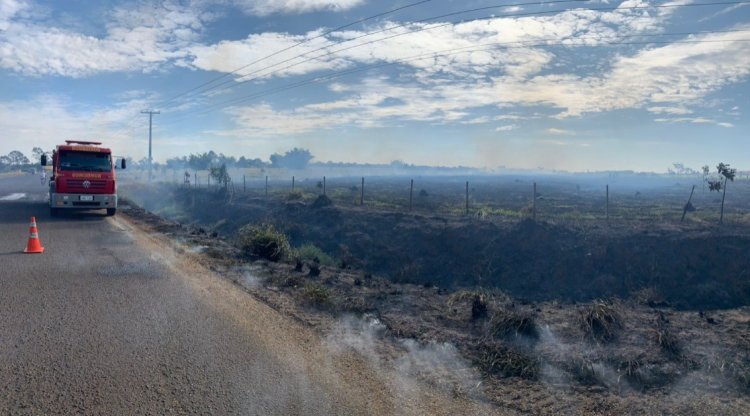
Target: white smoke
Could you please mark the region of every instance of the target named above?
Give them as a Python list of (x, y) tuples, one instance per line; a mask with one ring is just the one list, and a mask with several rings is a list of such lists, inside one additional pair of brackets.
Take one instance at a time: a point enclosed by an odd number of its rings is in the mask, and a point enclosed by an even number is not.
[(383, 377), (390, 380), (391, 395), (399, 402), (412, 400), (423, 395), (421, 390), (424, 383), (454, 395), (463, 395), (481, 399), (480, 387), (481, 383), (479, 375), (460, 354), (454, 344), (431, 341), (424, 344), (412, 339), (399, 339), (397, 345), (401, 348), (396, 352), (389, 350), (384, 339), (387, 333), (387, 327), (375, 317), (367, 316), (360, 319), (352, 316), (346, 316), (337, 322), (325, 340), (333, 355), (353, 351), (366, 358), (375, 369), (382, 373)]

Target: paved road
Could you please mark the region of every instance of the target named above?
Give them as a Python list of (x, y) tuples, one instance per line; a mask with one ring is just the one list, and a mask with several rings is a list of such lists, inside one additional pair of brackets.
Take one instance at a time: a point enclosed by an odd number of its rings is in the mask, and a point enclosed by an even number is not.
[[(0, 177), (0, 376), (0, 415), (102, 414), (312, 415), (403, 414), (475, 414), (496, 413), (484, 405), (465, 403), (425, 387), (394, 385), (388, 373), (355, 354), (332, 355), (324, 338), (252, 298), (225, 279), (210, 272), (188, 256), (176, 254), (162, 235), (143, 232), (121, 216), (107, 218), (103, 212), (68, 214), (51, 218), (38, 176)], [(30, 216), (36, 216), (45, 254), (24, 254)]]
[[(50, 218), (38, 176), (29, 176), (0, 179), (0, 376), (0, 414), (369, 414), (398, 411), (384, 406), (385, 396), (354, 380), (345, 380), (347, 375), (328, 365), (322, 365), (316, 339), (222, 279), (181, 275), (181, 262), (147, 241), (121, 218), (108, 218), (101, 213)], [(29, 217), (36, 216), (45, 253), (40, 255), (21, 254), (28, 236)], [(22, 193), (27, 195), (9, 200), (2, 200), (5, 196)]]

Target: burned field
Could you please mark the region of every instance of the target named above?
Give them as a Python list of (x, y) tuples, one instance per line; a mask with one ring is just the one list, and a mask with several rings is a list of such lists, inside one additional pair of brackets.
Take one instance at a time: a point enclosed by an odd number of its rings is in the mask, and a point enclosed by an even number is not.
[[(354, 190), (345, 198), (337, 197), (335, 184), (322, 198), (317, 185), (265, 194), (217, 189), (188, 189), (165, 184), (150, 188), (131, 183), (126, 191), (132, 200), (160, 217), (134, 207), (125, 213), (158, 231), (174, 234), (183, 245), (259, 299), (327, 333), (335, 333), (342, 317), (354, 316), (361, 324), (356, 335), (377, 344), (371, 348), (393, 365), (413, 341), (423, 347), (450, 345), (468, 362), (465, 371), (445, 371), (446, 364), (438, 360), (413, 371), (423, 380), (456, 394), (487, 400), (508, 411), (548, 414), (615, 414), (631, 412), (653, 414), (739, 414), (750, 407), (750, 279), (748, 275), (750, 239), (741, 210), (732, 207), (725, 227), (714, 226), (712, 196), (707, 193), (693, 200), (700, 209), (680, 224), (682, 187), (647, 188), (612, 205), (609, 222), (594, 215), (601, 205), (597, 197), (579, 198), (587, 189), (567, 182), (567, 192), (541, 192), (536, 221), (529, 218), (527, 184), (513, 180), (506, 181), (505, 203), (472, 199), (470, 215), (461, 215), (460, 198), (439, 197), (441, 187), (425, 190), (432, 206), (414, 204), (411, 213), (401, 203), (378, 203), (374, 196), (404, 190), (387, 184), (380, 190), (372, 183), (366, 189), (372, 196), (358, 207)], [(742, 184), (736, 184), (736, 198), (744, 198)], [(623, 216), (630, 211), (641, 213), (633, 219)], [(458, 203), (457, 212), (442, 208)]]

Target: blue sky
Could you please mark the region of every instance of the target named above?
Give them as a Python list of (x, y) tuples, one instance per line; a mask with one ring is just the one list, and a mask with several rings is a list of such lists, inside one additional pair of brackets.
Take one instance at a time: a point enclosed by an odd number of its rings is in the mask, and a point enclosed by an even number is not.
[[(162, 111), (154, 117), (154, 159), (212, 150), (227, 154), (261, 158), (299, 146), (309, 148), (319, 161), (388, 162), (394, 160), (433, 165), (560, 169), (576, 171), (615, 169), (662, 172), (675, 161), (694, 167), (723, 161), (750, 170), (747, 110), (750, 106), (750, 5), (744, 3), (701, 6), (690, 0), (658, 1), (635, 0), (558, 2), (463, 0), (432, 0), (337, 31), (331, 29), (418, 1), (414, 0), (266, 0), (100, 1), (0, 0), (0, 154), (17, 148), (27, 153), (36, 145), (48, 149), (69, 138), (102, 139), (120, 154), (140, 158), (147, 154), (147, 117), (139, 112), (150, 107)], [(470, 9), (502, 5), (506, 6), (443, 17), (438, 16)]]

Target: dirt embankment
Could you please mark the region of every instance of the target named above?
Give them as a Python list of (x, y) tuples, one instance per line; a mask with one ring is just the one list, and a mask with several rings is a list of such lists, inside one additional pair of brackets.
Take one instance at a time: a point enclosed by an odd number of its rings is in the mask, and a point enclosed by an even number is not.
[(313, 243), (341, 261), (371, 273), (387, 276), (394, 281), (433, 285), (446, 288), (479, 286), (499, 288), (519, 298), (542, 301), (554, 299), (570, 301), (582, 301), (611, 296), (625, 297), (644, 288), (654, 292), (657, 299), (683, 309), (731, 308), (750, 304), (750, 256), (745, 255), (750, 249), (750, 236), (736, 230), (728, 230), (648, 224), (609, 228), (601, 223), (587, 229), (530, 221), (510, 221), (452, 217), (435, 217), (311, 203), (235, 196), (231, 198), (214, 192), (166, 187), (154, 189), (140, 189), (129, 194), (146, 208), (183, 223), (199, 224), (230, 238), (239, 227), (248, 223), (270, 222), (288, 235), (293, 244)]

